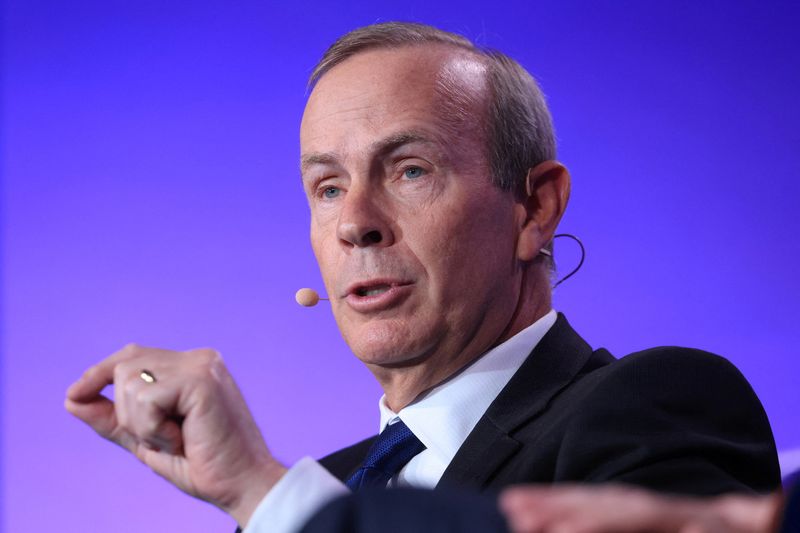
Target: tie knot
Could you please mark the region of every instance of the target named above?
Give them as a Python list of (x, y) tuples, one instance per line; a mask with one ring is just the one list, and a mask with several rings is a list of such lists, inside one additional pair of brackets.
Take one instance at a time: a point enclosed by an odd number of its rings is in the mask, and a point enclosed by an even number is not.
[(372, 445), (363, 464), (347, 483), (351, 489), (356, 490), (367, 486), (374, 487), (385, 487), (386, 483), (396, 474), (416, 455), (426, 448), (407, 426), (400, 419), (393, 424), (387, 426)]
[(385, 471), (394, 470), (393, 465), (400, 463), (396, 470), (398, 471), (414, 456), (424, 449), (424, 446), (408, 427), (400, 419), (395, 423), (387, 426), (373, 445), (368, 454), (363, 466)]

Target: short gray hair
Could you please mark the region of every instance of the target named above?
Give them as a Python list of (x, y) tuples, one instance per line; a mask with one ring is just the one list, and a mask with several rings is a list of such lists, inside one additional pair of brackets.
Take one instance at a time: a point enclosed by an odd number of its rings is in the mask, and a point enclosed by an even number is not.
[(393, 48), (429, 44), (442, 44), (469, 51), (487, 66), (487, 81), (491, 92), (486, 115), (486, 133), (488, 159), (494, 183), (502, 189), (520, 194), (525, 190), (525, 180), (529, 169), (544, 161), (556, 159), (556, 146), (551, 117), (539, 86), (530, 74), (517, 62), (503, 53), (478, 47), (464, 36), (419, 23), (389, 22), (375, 24), (356, 29), (340, 37), (328, 48), (310, 76), (309, 86), (313, 87), (325, 73), (341, 62), (363, 51), (381, 48)]

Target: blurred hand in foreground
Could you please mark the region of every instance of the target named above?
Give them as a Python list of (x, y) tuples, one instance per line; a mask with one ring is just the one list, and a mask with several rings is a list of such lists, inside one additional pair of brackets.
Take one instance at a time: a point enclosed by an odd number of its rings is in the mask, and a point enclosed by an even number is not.
[(778, 493), (765, 496), (731, 495), (709, 498), (694, 498), (663, 495), (632, 487), (608, 486), (565, 485), (550, 487), (526, 486), (511, 487), (502, 493), (499, 502), (501, 510), (505, 515), (510, 529), (515, 533), (549, 532), (570, 533), (650, 532), (655, 533), (768, 533), (776, 530), (783, 497)]

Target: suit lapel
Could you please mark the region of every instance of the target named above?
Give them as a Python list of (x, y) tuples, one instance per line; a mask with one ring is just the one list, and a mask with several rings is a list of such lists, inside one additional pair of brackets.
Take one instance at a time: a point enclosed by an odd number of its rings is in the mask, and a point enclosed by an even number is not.
[(369, 450), (372, 445), (378, 436), (373, 436), (349, 447), (338, 451), (320, 459), (320, 464), (343, 483), (351, 477), (361, 465)]
[(492, 403), (459, 450), (444, 473), (437, 487), (462, 486), (483, 487), (489, 479), (500, 467), (520, 450), (521, 444), (511, 436), (514, 429), (536, 417), (544, 411), (552, 398), (572, 382), (589, 360), (593, 350), (570, 326), (564, 316), (559, 313), (556, 322), (533, 350), (520, 368)]

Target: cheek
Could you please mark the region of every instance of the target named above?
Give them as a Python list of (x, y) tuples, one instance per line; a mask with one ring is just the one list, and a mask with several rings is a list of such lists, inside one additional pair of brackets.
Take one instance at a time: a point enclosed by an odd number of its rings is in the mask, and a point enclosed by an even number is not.
[(506, 282), (513, 272), (515, 252), (514, 221), (511, 210), (499, 202), (489, 205), (483, 201), (476, 205), (466, 204), (457, 209), (443, 209), (430, 214), (426, 221), (420, 255), (425, 254), (421, 259), (426, 266), (435, 290), (439, 292), (441, 297), (450, 300), (466, 300), (476, 291), (484, 291), (497, 284)]
[(312, 221), (310, 237), (312, 248), (324, 282), (328, 290), (331, 289), (330, 285), (333, 281), (333, 276), (337, 269), (335, 249), (335, 234), (332, 239), (330, 231)]

